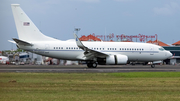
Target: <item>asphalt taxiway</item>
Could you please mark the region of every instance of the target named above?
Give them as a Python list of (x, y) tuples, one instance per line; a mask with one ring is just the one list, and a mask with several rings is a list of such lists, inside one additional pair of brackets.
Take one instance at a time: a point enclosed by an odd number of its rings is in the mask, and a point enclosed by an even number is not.
[(180, 72), (180, 66), (170, 65), (156, 65), (156, 67), (152, 69), (150, 65), (142, 66), (144, 65), (137, 65), (133, 66), (129, 65), (98, 65), (98, 67), (96, 68), (87, 68), (87, 66), (85, 65), (71, 65), (67, 66), (57, 65), (0, 65), (0, 72), (40, 72), (49, 72), (66, 73), (105, 73), (122, 72)]

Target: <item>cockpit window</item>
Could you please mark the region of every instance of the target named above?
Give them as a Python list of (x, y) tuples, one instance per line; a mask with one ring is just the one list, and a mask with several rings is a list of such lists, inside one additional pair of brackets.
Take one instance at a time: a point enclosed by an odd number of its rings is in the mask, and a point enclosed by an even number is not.
[(160, 51), (164, 51), (166, 49), (162, 48), (159, 48)]

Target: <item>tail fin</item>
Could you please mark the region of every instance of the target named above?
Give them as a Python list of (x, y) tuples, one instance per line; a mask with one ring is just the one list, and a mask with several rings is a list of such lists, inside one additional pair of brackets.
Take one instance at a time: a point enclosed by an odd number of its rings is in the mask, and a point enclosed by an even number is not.
[(16, 27), (17, 29), (18, 35), (20, 40), (23, 40), (28, 42), (29, 41), (55, 41), (58, 40), (47, 36), (46, 36), (40, 32), (38, 28), (35, 25), (25, 13), (22, 9), (21, 9), (19, 4), (11, 4), (13, 14), (15, 22)]

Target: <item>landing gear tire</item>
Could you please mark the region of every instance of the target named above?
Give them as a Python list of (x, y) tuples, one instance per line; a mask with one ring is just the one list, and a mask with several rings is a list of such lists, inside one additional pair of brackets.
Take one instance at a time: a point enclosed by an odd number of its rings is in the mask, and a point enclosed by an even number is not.
[(96, 68), (97, 67), (97, 63), (95, 62), (93, 63), (92, 64), (92, 68)]
[(154, 68), (155, 66), (155, 64), (151, 64), (151, 68)]
[(90, 68), (96, 68), (97, 67), (97, 63), (95, 62), (91, 63), (87, 63), (87, 67)]

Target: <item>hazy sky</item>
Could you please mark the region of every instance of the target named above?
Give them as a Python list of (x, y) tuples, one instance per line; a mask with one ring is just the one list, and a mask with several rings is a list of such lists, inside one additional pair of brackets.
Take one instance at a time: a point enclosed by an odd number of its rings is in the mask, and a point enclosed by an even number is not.
[(157, 34), (159, 40), (164, 42), (168, 44), (171, 44), (180, 40), (180, 0), (0, 0), (0, 50), (9, 50), (17, 47), (6, 40), (12, 40), (12, 38), (18, 38), (10, 3), (11, 4), (15, 3), (20, 5), (21, 7), (41, 31), (44, 34), (62, 40), (73, 39), (73, 32), (75, 27), (82, 28), (78, 34), (79, 38), (82, 35), (88, 35), (94, 33), (97, 35), (104, 35), (106, 29), (106, 34), (112, 33), (116, 34), (135, 35), (141, 34), (148, 35), (153, 35)]

